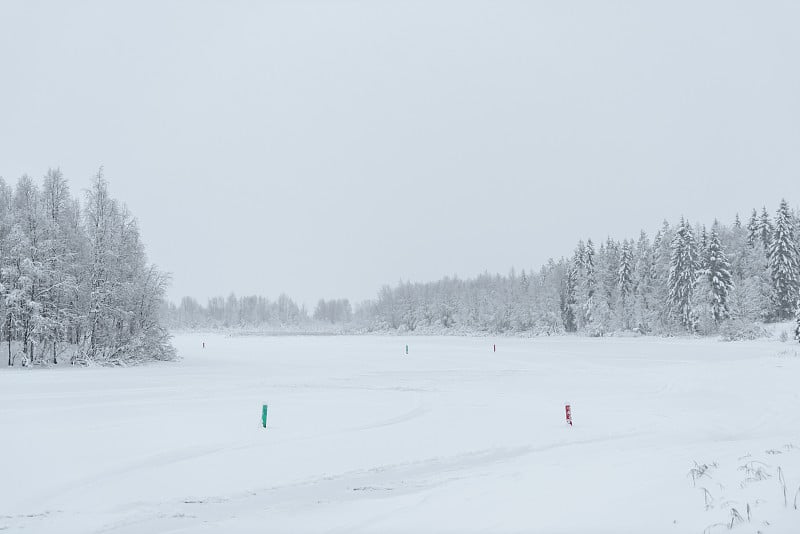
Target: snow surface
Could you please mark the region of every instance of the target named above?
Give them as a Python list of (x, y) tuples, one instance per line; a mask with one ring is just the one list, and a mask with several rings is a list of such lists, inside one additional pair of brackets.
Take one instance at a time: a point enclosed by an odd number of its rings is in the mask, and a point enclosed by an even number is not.
[[(727, 531), (733, 520), (733, 532), (800, 533), (800, 512), (794, 509), (800, 478), (800, 346), (768, 340), (734, 343), (692, 339), (554, 337), (531, 339), (384, 337), (229, 337), (189, 333), (174, 339), (182, 361), (121, 369), (96, 368), (8, 369), (0, 372), (0, 531), (78, 533), (386, 532), (695, 533)], [(269, 403), (268, 429), (260, 428), (261, 402)], [(564, 403), (571, 402), (575, 427), (564, 424)]]

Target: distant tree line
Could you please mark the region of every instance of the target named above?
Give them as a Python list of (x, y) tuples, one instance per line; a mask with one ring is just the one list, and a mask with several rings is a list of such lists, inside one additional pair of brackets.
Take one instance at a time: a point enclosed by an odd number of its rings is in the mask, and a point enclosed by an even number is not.
[(246, 296), (240, 297), (232, 294), (227, 297), (211, 297), (205, 307), (191, 297), (184, 297), (178, 306), (168, 303), (165, 311), (167, 324), (173, 328), (187, 329), (210, 328), (255, 327), (270, 325), (298, 325), (308, 321), (308, 312), (283, 293), (275, 302), (261, 296)]
[(333, 323), (349, 323), (353, 318), (353, 311), (348, 299), (336, 299), (327, 301), (323, 299), (320, 299), (314, 312), (313, 316), (315, 320)]
[(71, 195), (67, 181), (59, 170), (48, 170), (40, 185), (25, 174), (12, 188), (0, 178), (0, 334), (6, 347), (8, 365), (58, 362), (59, 356), (66, 353), (72, 362), (125, 363), (175, 357), (167, 332), (159, 323), (160, 311), (169, 277), (147, 262), (136, 220), (123, 204), (111, 197), (102, 170), (96, 175), (82, 202)]
[(744, 226), (738, 216), (730, 227), (715, 221), (710, 228), (682, 220), (674, 226), (665, 221), (652, 239), (643, 231), (636, 240), (615, 241), (609, 238), (598, 246), (591, 240), (579, 242), (572, 257), (550, 261), (537, 272), (512, 272), (506, 276), (484, 274), (473, 279), (446, 278), (431, 283), (405, 283), (381, 288), (377, 300), (368, 305), (373, 328), (380, 330), (420, 331), (511, 332), (547, 333), (578, 332), (595, 335), (626, 331), (665, 335), (684, 333), (712, 334), (723, 329), (742, 330), (757, 322), (782, 321), (797, 315), (796, 335), (800, 340), (800, 252), (800, 219), (783, 200), (773, 219), (766, 210), (754, 211)]
[(285, 294), (280, 295), (275, 302), (261, 296), (237, 296), (232, 294), (227, 297), (216, 297), (209, 299), (205, 307), (192, 297), (184, 297), (177, 306), (171, 303), (166, 304), (164, 311), (166, 324), (173, 328), (182, 329), (221, 329), (230, 328), (257, 329), (314, 327), (315, 323), (334, 324), (346, 324), (352, 321), (353, 313), (350, 303), (347, 299), (320, 300), (311, 317), (304, 306), (299, 305)]
[(319, 301), (312, 317), (285, 295), (273, 303), (261, 297), (211, 299), (205, 308), (190, 298), (168, 308), (169, 324), (186, 328), (221, 327), (307, 326), (313, 322), (346, 325), (358, 330), (439, 333), (514, 333), (551, 334), (575, 332), (596, 336), (619, 332), (662, 335), (682, 333), (711, 334), (722, 331), (734, 336), (756, 331), (755, 323), (787, 320), (796, 315), (798, 323), (795, 334), (800, 341), (800, 218), (783, 200), (773, 218), (765, 208), (753, 211), (744, 225), (738, 215), (729, 227), (716, 221), (709, 227), (682, 220), (673, 225), (666, 221), (652, 238), (642, 231), (637, 239), (618, 241), (609, 238), (597, 245), (590, 239), (578, 243), (571, 257), (551, 260), (537, 271), (511, 271), (507, 276), (484, 274), (471, 279), (447, 278), (427, 283), (402, 283), (382, 287), (374, 301), (365, 302), (353, 309), (347, 299)]

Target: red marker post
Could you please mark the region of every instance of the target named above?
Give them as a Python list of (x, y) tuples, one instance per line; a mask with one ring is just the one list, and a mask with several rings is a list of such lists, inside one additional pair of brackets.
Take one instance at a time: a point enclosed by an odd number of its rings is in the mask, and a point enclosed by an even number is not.
[(566, 403), (565, 408), (566, 418), (566, 422), (571, 426), (573, 426), (573, 424), (571, 412), (571, 405)]
[(493, 352), (496, 352), (496, 344), (493, 344)]

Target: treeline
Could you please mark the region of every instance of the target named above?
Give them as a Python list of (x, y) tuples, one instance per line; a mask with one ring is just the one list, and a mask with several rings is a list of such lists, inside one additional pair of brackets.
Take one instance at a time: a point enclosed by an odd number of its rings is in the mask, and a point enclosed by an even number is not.
[(727, 329), (735, 333), (748, 329), (755, 322), (787, 320), (797, 312), (800, 283), (800, 220), (783, 200), (774, 218), (764, 208), (760, 214), (754, 210), (744, 226), (738, 216), (730, 227), (716, 222), (709, 228), (682, 220), (673, 226), (666, 221), (652, 239), (643, 231), (637, 239), (620, 241), (609, 239), (597, 245), (590, 240), (579, 242), (572, 257), (550, 261), (537, 272), (513, 272), (506, 276), (484, 274), (474, 279), (445, 278), (431, 283), (403, 283), (382, 288), (376, 301), (368, 305), (373, 329), (406, 331), (525, 332), (540, 334), (575, 332), (596, 335), (627, 331), (649, 334), (669, 335), (683, 332), (709, 334)]
[(278, 328), (299, 329), (303, 328), (310, 329), (321, 324), (337, 324), (350, 323), (353, 318), (352, 307), (347, 299), (320, 300), (311, 317), (304, 306), (299, 305), (285, 294), (280, 295), (275, 302), (261, 296), (246, 296), (238, 297), (232, 294), (227, 297), (216, 297), (209, 299), (206, 306), (201, 305), (197, 300), (191, 297), (184, 297), (177, 306), (169, 302), (164, 308), (165, 322), (169, 327), (179, 329), (218, 329), (235, 328), (256, 330)]
[(288, 327), (302, 330), (325, 324), (339, 324), (342, 330), (441, 333), (527, 333), (537, 335), (575, 332), (596, 336), (619, 332), (661, 335), (684, 333), (711, 334), (721, 332), (733, 337), (759, 334), (757, 323), (786, 320), (798, 313), (797, 335), (800, 340), (800, 218), (783, 200), (773, 218), (766, 209), (754, 210), (744, 225), (738, 215), (729, 227), (716, 221), (709, 227), (682, 220), (673, 225), (666, 221), (652, 238), (642, 231), (637, 239), (618, 241), (609, 238), (596, 245), (591, 239), (579, 242), (570, 258), (551, 260), (537, 271), (511, 271), (507, 276), (484, 274), (472, 279), (446, 278), (430, 283), (402, 283), (381, 288), (376, 299), (353, 308), (347, 300), (320, 300), (311, 316), (284, 294), (274, 303), (262, 297), (234, 297), (211, 299), (205, 307), (190, 298), (166, 308), (169, 325), (181, 328), (255, 328)]
[(8, 365), (50, 362), (57, 363), (61, 355), (68, 354), (71, 362), (131, 363), (135, 361), (172, 359), (174, 355), (167, 332), (159, 323), (159, 314), (169, 277), (147, 262), (136, 221), (124, 205), (110, 196), (101, 168), (81, 202), (71, 195), (67, 181), (59, 170), (49, 170), (39, 185), (26, 174), (12, 187), (0, 180), (0, 334), (7, 349)]
[(321, 298), (317, 305), (313, 316), (315, 320), (333, 323), (348, 323), (352, 321), (353, 317), (353, 311), (348, 299), (337, 299), (327, 301)]

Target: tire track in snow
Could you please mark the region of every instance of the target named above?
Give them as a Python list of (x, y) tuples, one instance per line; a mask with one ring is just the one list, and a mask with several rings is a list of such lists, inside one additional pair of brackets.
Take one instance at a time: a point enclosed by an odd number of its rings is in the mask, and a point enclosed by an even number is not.
[[(115, 468), (100, 472), (90, 476), (66, 483), (49, 492), (31, 497), (29, 503), (39, 505), (59, 496), (97, 483), (116, 478), (145, 469), (153, 469), (184, 461), (189, 461), (206, 456), (233, 451), (239, 451), (263, 446), (263, 442), (241, 444), (240, 442), (223, 444), (209, 447), (190, 447), (177, 449), (148, 456)], [(292, 439), (286, 441), (303, 441), (328, 435), (369, 430), (403, 423), (420, 417), (431, 411), (428, 406), (420, 402), (416, 408), (400, 415), (364, 425)]]
[[(581, 446), (631, 438), (636, 433), (582, 440), (561, 441), (541, 446), (483, 449), (446, 457), (438, 456), (416, 461), (381, 465), (369, 468), (353, 470), (334, 475), (317, 476), (303, 481), (274, 486), (233, 495), (185, 499), (181, 502), (151, 504), (149, 508), (130, 511), (135, 515), (126, 520), (105, 525), (94, 533), (134, 534), (141, 532), (193, 532), (202, 525), (217, 524), (234, 518), (268, 513), (274, 509), (288, 509), (299, 510), (321, 504), (337, 504), (368, 499), (380, 499), (415, 494), (461, 480), (486, 476), (480, 469), (508, 462), (536, 453), (546, 452), (564, 447)], [(386, 517), (386, 512), (337, 532), (345, 533)], [(400, 513), (403, 509), (397, 509), (391, 513)]]
[(419, 404), (416, 408), (398, 416), (379, 421), (377, 422), (345, 429), (344, 432), (350, 432), (367, 430), (390, 426), (406, 422), (415, 419), (424, 415), (430, 411), (430, 408), (423, 404)]
[(191, 447), (169, 451), (148, 456), (120, 467), (100, 472), (62, 485), (46, 493), (34, 496), (29, 499), (30, 503), (40, 505), (54, 498), (87, 486), (107, 480), (119, 477), (132, 472), (160, 467), (178, 462), (191, 460), (230, 449), (224, 446), (216, 446), (212, 447)]

